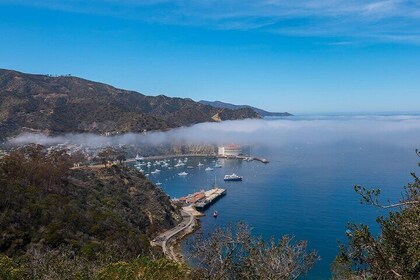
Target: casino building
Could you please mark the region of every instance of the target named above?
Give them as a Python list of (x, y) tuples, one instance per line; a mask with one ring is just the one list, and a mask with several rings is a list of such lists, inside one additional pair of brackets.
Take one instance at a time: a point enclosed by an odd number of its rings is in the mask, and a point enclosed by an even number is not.
[(242, 147), (238, 145), (234, 144), (229, 144), (231, 145), (223, 146), (219, 146), (218, 149), (218, 154), (219, 156), (234, 157), (242, 155)]

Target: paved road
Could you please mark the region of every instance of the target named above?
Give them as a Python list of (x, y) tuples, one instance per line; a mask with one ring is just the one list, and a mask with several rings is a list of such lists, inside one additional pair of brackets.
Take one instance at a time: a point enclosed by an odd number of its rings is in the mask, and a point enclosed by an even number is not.
[(170, 247), (170, 241), (180, 233), (189, 228), (193, 226), (195, 219), (192, 215), (182, 210), (180, 210), (183, 219), (182, 222), (175, 227), (161, 234), (157, 237), (155, 239), (154, 243), (157, 245), (161, 246), (163, 251), (166, 256), (173, 260), (178, 261), (178, 259), (176, 255)]

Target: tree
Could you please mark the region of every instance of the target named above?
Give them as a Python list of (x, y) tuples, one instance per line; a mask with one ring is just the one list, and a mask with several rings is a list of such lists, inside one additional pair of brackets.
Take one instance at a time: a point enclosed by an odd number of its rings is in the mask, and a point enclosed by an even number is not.
[(107, 166), (110, 162), (111, 162), (115, 160), (116, 155), (116, 151), (111, 147), (107, 147), (99, 152), (97, 156), (102, 164), (104, 164), (106, 168)]
[(293, 242), (293, 238), (284, 235), (278, 242), (274, 238), (267, 242), (262, 239), (263, 238), (252, 236), (250, 226), (242, 223), (238, 223), (235, 228), (231, 227), (224, 229), (219, 228), (207, 237), (201, 237), (194, 241), (192, 247), (192, 257), (197, 260), (199, 264), (199, 268), (195, 271), (194, 278), (199, 279), (296, 279), (301, 275), (306, 273), (314, 264), (319, 258), (314, 251), (307, 253), (306, 248), (307, 245), (305, 241)]
[(71, 156), (71, 161), (72, 161), (74, 165), (78, 166), (83, 165), (87, 165), (87, 158), (85, 154), (81, 151), (75, 151)]
[[(379, 199), (380, 189), (370, 190), (360, 186), (355, 186), (355, 191), (362, 197), (361, 202), (381, 208), (396, 210), (389, 213), (387, 217), (378, 217), (377, 220), (381, 228), (381, 232), (378, 237), (374, 237), (370, 231), (369, 227), (365, 225), (349, 224), (347, 232), (348, 240), (348, 246), (340, 244), (340, 253), (337, 257), (332, 267), (335, 279), (418, 279), (420, 272), (420, 179), (413, 173), (414, 182), (408, 184), (404, 189), (402, 199), (396, 203), (382, 204)], [(416, 152), (419, 155), (418, 149)]]
[(116, 160), (120, 163), (118, 164), (123, 164), (126, 160), (126, 152), (122, 149), (120, 149), (116, 151)]
[(100, 151), (97, 156), (101, 163), (102, 163), (106, 166), (111, 162), (118, 161), (121, 165), (126, 159), (126, 153), (124, 149), (119, 149), (112, 147), (107, 147)]

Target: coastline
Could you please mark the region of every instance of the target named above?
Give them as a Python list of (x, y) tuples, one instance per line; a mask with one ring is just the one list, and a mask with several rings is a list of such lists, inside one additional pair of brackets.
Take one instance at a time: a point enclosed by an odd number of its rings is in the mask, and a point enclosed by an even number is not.
[(174, 239), (173, 244), (172, 242), (171, 248), (172, 252), (177, 256), (177, 261), (179, 262), (186, 263), (186, 256), (183, 254), (180, 246), (182, 241), (187, 237), (195, 232), (200, 229), (201, 225), (201, 223), (200, 219), (196, 218), (195, 220), (196, 222), (194, 226), (190, 231), (186, 231), (181, 235), (178, 238)]
[(195, 210), (193, 207), (189, 206), (187, 207), (183, 207), (181, 211), (180, 210), (183, 220), (173, 228), (170, 229), (160, 234), (154, 239), (150, 242), (152, 246), (160, 246), (165, 256), (174, 261), (179, 262), (185, 262), (179, 246), (180, 241), (187, 236), (192, 233), (196, 231), (200, 226), (198, 217), (205, 215)]

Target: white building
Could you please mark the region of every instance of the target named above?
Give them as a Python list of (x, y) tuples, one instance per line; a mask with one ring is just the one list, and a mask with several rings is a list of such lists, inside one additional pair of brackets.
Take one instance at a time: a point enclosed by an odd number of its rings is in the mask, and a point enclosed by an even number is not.
[(229, 157), (238, 156), (242, 154), (242, 150), (241, 146), (234, 144), (230, 144), (232, 145), (223, 146), (219, 146), (218, 149), (218, 155), (221, 156), (225, 156)]

